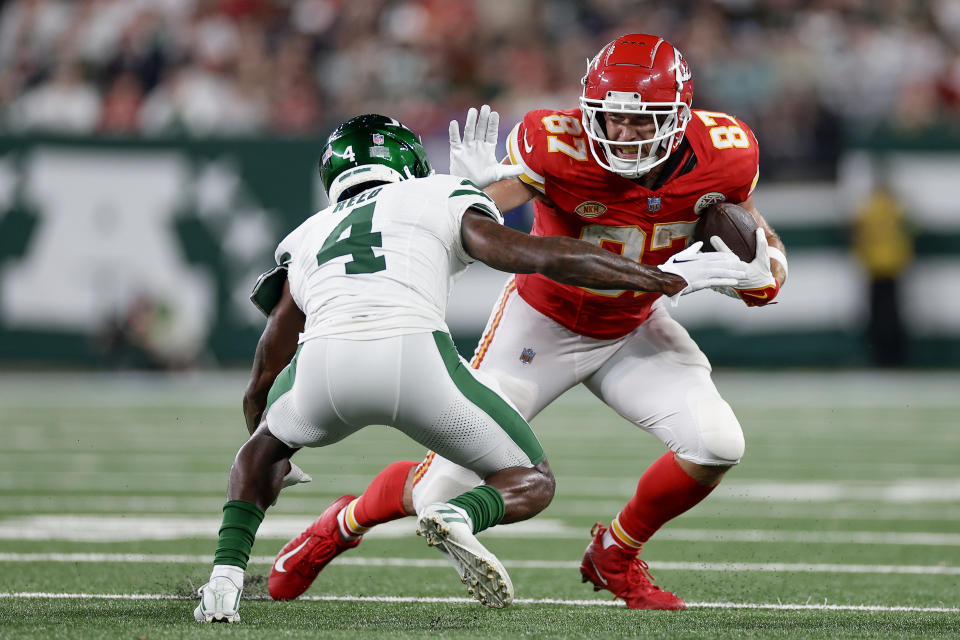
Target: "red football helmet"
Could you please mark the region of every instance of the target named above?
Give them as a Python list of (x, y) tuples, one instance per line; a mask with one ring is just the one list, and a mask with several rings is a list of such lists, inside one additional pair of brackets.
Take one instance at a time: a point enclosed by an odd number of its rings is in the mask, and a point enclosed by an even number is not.
[[(689, 66), (679, 51), (661, 37), (643, 34), (626, 34), (609, 43), (588, 63), (586, 75), (582, 79), (583, 89), (580, 103), (584, 128), (591, 141), (591, 151), (600, 166), (628, 178), (637, 178), (667, 160), (680, 144), (691, 115), (693, 84)], [(641, 140), (617, 141), (608, 139), (604, 112), (632, 115), (650, 115), (656, 128), (653, 137)], [(624, 158), (615, 153), (615, 148), (636, 149), (636, 158)]]

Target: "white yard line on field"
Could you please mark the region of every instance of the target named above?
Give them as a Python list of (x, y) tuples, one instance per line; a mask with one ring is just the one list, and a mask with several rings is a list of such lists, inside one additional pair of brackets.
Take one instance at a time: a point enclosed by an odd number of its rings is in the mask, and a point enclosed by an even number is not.
[[(784, 572), (936, 575), (960, 575), (960, 567), (933, 565), (872, 565), (815, 563), (715, 563), (654, 561), (650, 563), (652, 569), (665, 570), (734, 572)], [(213, 556), (199, 555), (174, 555), (86, 553), (0, 553), (0, 562), (124, 563), (185, 564), (210, 564)], [(337, 558), (333, 564), (349, 566), (425, 568), (449, 568), (449, 563), (446, 559), (388, 558)], [(576, 569), (580, 563), (568, 561), (527, 560), (502, 560), (505, 565), (514, 569)], [(268, 565), (274, 562), (274, 556), (255, 556), (250, 558), (250, 564)]]
[[(713, 520), (724, 525), (734, 521), (752, 522), (762, 529), (765, 522), (783, 530), (784, 520), (806, 520), (820, 524), (827, 521), (833, 526), (840, 526), (842, 521), (864, 521), (881, 530), (890, 528), (880, 522), (934, 521), (946, 524), (960, 522), (960, 499), (952, 503), (933, 501), (909, 504), (898, 502), (857, 502), (831, 503), (788, 501), (776, 503), (765, 501), (737, 501), (726, 499), (705, 502), (698, 506), (695, 516), (699, 521)], [(19, 495), (0, 495), (0, 514), (11, 514), (61, 516), (65, 514), (81, 514), (99, 517), (146, 517), (171, 513), (174, 517), (191, 518), (208, 516), (220, 507), (221, 497), (172, 495), (154, 496), (135, 493), (87, 495), (36, 493)], [(553, 520), (588, 519), (603, 514), (613, 514), (621, 509), (626, 498), (571, 498), (549, 508)], [(270, 512), (268, 523), (276, 517), (300, 517), (303, 527), (317, 517), (318, 508), (327, 503), (327, 494), (322, 496), (292, 493), (281, 498), (282, 511)], [(957, 526), (949, 526), (944, 530), (957, 531)], [(704, 522), (702, 528), (710, 527)]]
[[(215, 538), (221, 523), (220, 518), (200, 518), (171, 513), (165, 516), (41, 515), (0, 519), (0, 540), (46, 540), (88, 542), (113, 542), (194, 538)], [(740, 530), (667, 528), (657, 533), (657, 540), (708, 542), (736, 542), (820, 544), (845, 544), (925, 546), (960, 547), (960, 533), (844, 531), (803, 531), (755, 529)], [(587, 530), (581, 527), (572, 527), (557, 519), (539, 518), (495, 528), (484, 533), (485, 537), (520, 539), (588, 539)], [(264, 521), (258, 532), (258, 539), (288, 539), (298, 535), (311, 520), (307, 516), (272, 516)], [(372, 539), (409, 537), (414, 535), (415, 523), (412, 518), (377, 526), (369, 535)]]
[[(28, 516), (0, 519), (0, 540), (49, 540), (87, 542), (109, 542), (195, 538), (215, 539), (221, 523), (221, 517), (197, 517), (172, 513), (162, 516), (73, 515), (69, 514)], [(493, 530), (494, 536), (511, 538), (586, 538), (587, 529), (568, 527), (560, 520), (541, 518)], [(267, 518), (258, 530), (257, 539), (288, 539), (297, 535), (312, 521), (314, 517), (277, 515)], [(373, 538), (402, 538), (415, 536), (416, 522), (411, 518), (380, 525), (371, 532)]]
[[(0, 456), (0, 487), (30, 487), (29, 501), (18, 501), (15, 494), (0, 496), (0, 509), (30, 511), (31, 501), (58, 502), (73, 511), (92, 509), (129, 512), (119, 506), (104, 509), (112, 500), (142, 502), (180, 500), (204, 505), (209, 509), (218, 509), (220, 497), (188, 495), (198, 487), (219, 486), (224, 481), (224, 470), (191, 472), (158, 470), (153, 467), (137, 471), (102, 468), (119, 453), (90, 454), (89, 459), (79, 462), (75, 454), (69, 451), (53, 456), (44, 454), (43, 463), (27, 469), (14, 469), (24, 456), (31, 455), (46, 443), (38, 443), (30, 447), (11, 448)], [(838, 503), (868, 503), (872, 506), (899, 508), (903, 505), (949, 506), (960, 502), (960, 478), (901, 477), (895, 481), (880, 481), (853, 483), (842, 481), (745, 481), (731, 480), (720, 485), (712, 497), (712, 503), (723, 502), (730, 505), (820, 505)], [(568, 498), (594, 502), (623, 496), (614, 503), (618, 509), (622, 500), (634, 492), (636, 479), (589, 476), (566, 476), (563, 481), (576, 488), (576, 493)], [(342, 486), (364, 486), (369, 480), (369, 475), (335, 470), (325, 473), (305, 466), (313, 476), (314, 486), (325, 492), (333, 493)], [(287, 509), (306, 500), (315, 508), (318, 498), (294, 491), (284, 491), (281, 500)], [(88, 465), (93, 468), (80, 470), (69, 468), (79, 464)], [(180, 452), (164, 450), (163, 455), (176, 456)], [(155, 490), (163, 490), (167, 495), (151, 495)], [(10, 470), (4, 469), (3, 460), (8, 458)], [(87, 491), (90, 495), (73, 495)], [(52, 475), (49, 468), (59, 469)]]
[[(806, 604), (770, 603), (691, 602), (686, 602), (688, 608), (757, 609), (774, 610), (787, 610), (893, 612), (952, 613), (960, 612), (960, 608), (942, 607), (884, 606), (870, 605)], [(7, 599), (90, 599), (113, 600), (195, 600), (195, 596), (178, 596), (166, 594), (107, 594), (28, 592), (0, 592), (0, 598)], [(299, 601), (363, 602), (384, 603), (435, 603), (472, 604), (476, 602), (473, 598), (443, 597), (357, 596), (300, 596)], [(625, 606), (622, 602), (607, 600), (576, 600), (520, 598), (513, 600), (514, 604), (527, 604), (536, 605), (549, 604), (571, 606), (606, 606), (621, 607)], [(244, 597), (245, 600), (269, 600), (267, 596)]]

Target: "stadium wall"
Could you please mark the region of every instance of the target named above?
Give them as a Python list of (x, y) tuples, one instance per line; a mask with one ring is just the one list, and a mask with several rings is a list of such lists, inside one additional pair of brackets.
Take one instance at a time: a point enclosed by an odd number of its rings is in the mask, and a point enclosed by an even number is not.
[[(285, 233), (325, 203), (316, 168), (321, 141), (297, 139), (118, 140), (33, 137), (0, 137), (0, 366), (190, 366), (196, 364), (242, 364), (249, 361), (264, 320), (246, 299), (256, 276), (273, 263), (272, 251)], [(870, 190), (874, 150), (859, 149), (844, 155), (837, 183), (761, 184), (755, 197), (760, 208), (780, 232), (790, 252), (790, 282), (775, 306), (749, 310), (737, 301), (709, 294), (686, 297), (675, 311), (717, 365), (859, 366), (872, 362), (865, 334), (867, 280), (849, 248), (851, 214)], [(960, 175), (960, 151), (915, 147), (883, 150), (915, 230), (917, 258), (903, 275), (903, 308), (910, 337), (909, 364), (921, 366), (960, 366), (960, 297), (955, 294), (960, 277), (960, 228), (950, 176)], [(448, 320), (463, 354), (469, 355), (505, 277), (478, 265), (456, 285)]]

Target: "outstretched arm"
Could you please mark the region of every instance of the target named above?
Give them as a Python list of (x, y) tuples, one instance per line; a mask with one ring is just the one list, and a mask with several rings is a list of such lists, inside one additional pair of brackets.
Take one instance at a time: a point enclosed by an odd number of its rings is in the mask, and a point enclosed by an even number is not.
[(243, 398), (243, 410), (248, 431), (252, 435), (259, 425), (266, 404), (269, 391), (275, 379), (292, 358), (296, 351), (299, 334), (304, 329), (305, 317), (294, 301), (289, 290), (289, 282), (284, 282), (281, 298), (268, 317), (267, 323), (257, 346), (250, 379)]
[(684, 289), (688, 284), (682, 277), (664, 272), (657, 268), (631, 261), (611, 252), (572, 238), (556, 236), (543, 237), (533, 236), (505, 227), (484, 214), (469, 209), (463, 216), (461, 231), (464, 247), (471, 256), (498, 270), (513, 273), (540, 273), (559, 282), (579, 286), (657, 292), (673, 295)]
[(531, 186), (525, 183), (519, 178), (514, 177), (495, 182), (484, 188), (484, 192), (492, 198), (502, 212), (507, 212), (535, 198), (540, 197), (538, 192)]

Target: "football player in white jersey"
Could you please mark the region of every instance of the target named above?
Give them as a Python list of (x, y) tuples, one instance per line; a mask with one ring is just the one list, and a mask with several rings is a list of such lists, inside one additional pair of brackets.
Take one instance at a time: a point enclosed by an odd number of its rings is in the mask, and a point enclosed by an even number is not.
[[(576, 285), (678, 294), (710, 286), (732, 285), (743, 273), (744, 264), (724, 253), (701, 253), (696, 246), (662, 268), (645, 266), (571, 238), (530, 236), (503, 226), (501, 213), (491, 199), (470, 181), (447, 175), (434, 175), (417, 135), (393, 119), (367, 114), (345, 122), (330, 135), (321, 160), (321, 175), (332, 205), (309, 218), (282, 241), (276, 251), (277, 268), (260, 279), (252, 297), (269, 318), (258, 346), (244, 408), (251, 437), (240, 449), (231, 469), (213, 570), (195, 612), (196, 621), (237, 621), (246, 564), (264, 511), (275, 501), (285, 479), (298, 474), (289, 459), (300, 447), (329, 445), (370, 424), (392, 425), (426, 447), (476, 473), (484, 482), (445, 502), (429, 505), (420, 514), (417, 531), (449, 557), (471, 594), (487, 606), (502, 608), (512, 602), (513, 588), (505, 568), (474, 536), (495, 524), (529, 518), (544, 509), (553, 497), (554, 480), (539, 442), (517, 410), (457, 354), (443, 318), (452, 282), (476, 259), (507, 272), (540, 274)], [(324, 539), (307, 531), (280, 553), (272, 573), (282, 578), (270, 591), (277, 598), (297, 597), (297, 578), (284, 567), (296, 554), (316, 554)], [(347, 544), (359, 537), (348, 500), (332, 521)]]

